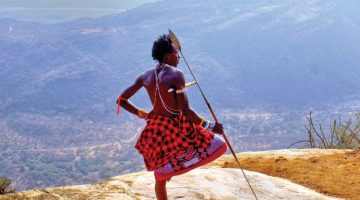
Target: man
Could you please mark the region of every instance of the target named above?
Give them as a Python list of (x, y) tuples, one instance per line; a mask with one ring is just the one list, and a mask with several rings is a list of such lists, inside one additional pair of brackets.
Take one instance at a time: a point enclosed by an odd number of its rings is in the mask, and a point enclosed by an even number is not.
[[(139, 153), (143, 156), (146, 167), (148, 171), (154, 171), (156, 181), (155, 186), (156, 195), (159, 200), (167, 199), (166, 186), (166, 182), (173, 176), (182, 174), (212, 161), (219, 157), (226, 152), (227, 147), (223, 139), (213, 133), (223, 133), (223, 128), (221, 123), (211, 123), (198, 115), (189, 105), (188, 99), (185, 90), (185, 79), (183, 73), (176, 68), (179, 62), (178, 52), (172, 43), (168, 35), (162, 35), (154, 42), (152, 50), (152, 58), (158, 62), (156, 67), (145, 72), (136, 79), (135, 83), (129, 86), (119, 97), (117, 101), (118, 105), (141, 118), (147, 120), (147, 124), (143, 130), (135, 146)], [(154, 109), (148, 113), (132, 104), (128, 99), (136, 93), (141, 87), (145, 87)]]

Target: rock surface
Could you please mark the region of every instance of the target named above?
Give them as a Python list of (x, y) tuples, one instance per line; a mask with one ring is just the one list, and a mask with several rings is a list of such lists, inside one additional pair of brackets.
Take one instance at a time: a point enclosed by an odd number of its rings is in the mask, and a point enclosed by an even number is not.
[[(154, 189), (154, 179), (152, 173), (144, 172), (129, 174), (108, 179), (93, 185), (70, 186), (66, 187), (26, 191), (11, 195), (0, 197), (0, 199), (29, 199), (40, 200), (44, 199), (55, 200), (75, 199), (79, 200), (92, 199), (117, 200), (121, 199), (155, 199)], [(167, 184), (169, 199), (189, 200), (198, 199), (222, 199), (227, 200), (232, 199), (237, 200), (241, 199), (246, 200), (255, 199), (241, 172), (239, 169), (219, 168), (210, 167), (206, 169), (196, 169), (182, 176), (175, 177)], [(258, 198), (262, 200), (287, 199), (297, 200), (333, 200), (338, 198), (329, 197), (297, 184), (291, 182), (285, 179), (268, 176), (263, 174), (249, 171), (244, 171), (253, 187)]]
[[(192, 171), (186, 174), (172, 178), (167, 184), (168, 193), (169, 199), (189, 200), (198, 199), (212, 199), (221, 200), (238, 199), (248, 200), (255, 199), (240, 169), (230, 168), (220, 168), (222, 162), (230, 159), (228, 154), (212, 164)], [(143, 171), (140, 172), (113, 177), (91, 185), (72, 186), (25, 191), (0, 197), (0, 200), (18, 199), (49, 200), (62, 200), (73, 199), (77, 200), (94, 199), (114, 200), (131, 199), (156, 199), (154, 191), (154, 178), (152, 173)], [(273, 177), (260, 173), (244, 170), (259, 200), (289, 199), (294, 200), (330, 200), (339, 198), (330, 197), (282, 178)], [(310, 157), (323, 154), (329, 155), (333, 151), (304, 150), (283, 150), (279, 151), (275, 151), (246, 153), (239, 155), (247, 157), (262, 155), (278, 157), (283, 156), (289, 158)]]

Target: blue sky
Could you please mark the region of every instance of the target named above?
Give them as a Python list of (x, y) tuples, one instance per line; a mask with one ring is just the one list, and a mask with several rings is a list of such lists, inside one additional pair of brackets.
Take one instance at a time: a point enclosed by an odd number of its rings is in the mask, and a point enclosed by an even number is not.
[(84, 17), (99, 17), (105, 15), (119, 13), (134, 8), (143, 4), (153, 2), (159, 0), (0, 0), (0, 18), (12, 18), (20, 20), (41, 22), (48, 23), (52, 23), (68, 21), (78, 19)]

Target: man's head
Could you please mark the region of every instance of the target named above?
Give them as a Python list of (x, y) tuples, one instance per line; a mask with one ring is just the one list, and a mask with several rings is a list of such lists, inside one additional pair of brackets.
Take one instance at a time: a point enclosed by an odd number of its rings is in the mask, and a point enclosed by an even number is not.
[(168, 64), (172, 66), (176, 67), (179, 61), (179, 58), (178, 53), (175, 47), (173, 46), (169, 36), (165, 34), (159, 37), (158, 40), (154, 41), (152, 51), (152, 55), (153, 59), (158, 61), (160, 64), (163, 63)]

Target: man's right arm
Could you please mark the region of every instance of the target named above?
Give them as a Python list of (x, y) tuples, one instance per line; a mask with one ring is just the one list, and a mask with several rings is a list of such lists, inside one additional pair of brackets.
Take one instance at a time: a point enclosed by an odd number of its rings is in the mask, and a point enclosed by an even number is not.
[(142, 87), (143, 87), (143, 74), (139, 76), (134, 83), (124, 90), (119, 97), (121, 97), (120, 99), (118, 98), (116, 102), (118, 105), (120, 100), (121, 102), (120, 104), (122, 108), (133, 114), (139, 116), (137, 117), (143, 118), (147, 116), (148, 114), (143, 110), (137, 107), (128, 100), (131, 97)]

